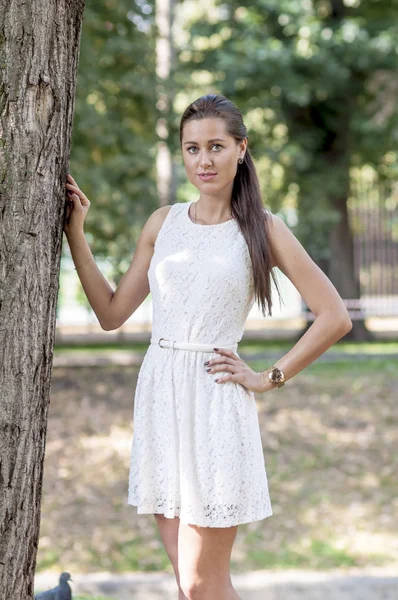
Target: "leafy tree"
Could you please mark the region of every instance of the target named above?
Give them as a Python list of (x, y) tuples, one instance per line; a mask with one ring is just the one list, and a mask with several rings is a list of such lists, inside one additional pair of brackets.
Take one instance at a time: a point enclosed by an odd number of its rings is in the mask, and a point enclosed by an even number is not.
[[(325, 0), (255, 0), (245, 7), (238, 1), (225, 2), (214, 0), (213, 10), (205, 12), (194, 22), (186, 24), (186, 38), (179, 48), (179, 59), (185, 68), (174, 74), (181, 83), (190, 72), (192, 89), (198, 89), (199, 75), (208, 72), (212, 75), (210, 85), (201, 86), (201, 92), (219, 91), (235, 101), (244, 113), (249, 124), (249, 142), (256, 157), (267, 156), (268, 162), (265, 196), (270, 206), (279, 207), (286, 198), (296, 204), (299, 220), (296, 233), (312, 256), (325, 270), (344, 298), (359, 298), (360, 290), (353, 263), (353, 242), (348, 220), (347, 203), (350, 187), (350, 168), (373, 164), (383, 178), (397, 172), (396, 154), (391, 162), (391, 153), (397, 145), (398, 125), (396, 102), (397, 76), (397, 1)], [(361, 338), (367, 335), (362, 324), (358, 322), (351, 332), (354, 337)]]
[(156, 122), (157, 118), (156, 97), (154, 4), (152, 0), (108, 0), (102, 3), (89, 5), (86, 10), (83, 26), (76, 100), (76, 111), (71, 158), (71, 173), (93, 203), (85, 224), (85, 230), (94, 254), (110, 259), (113, 269), (113, 277), (116, 284), (130, 263), (135, 243), (147, 217), (158, 205), (156, 190)]

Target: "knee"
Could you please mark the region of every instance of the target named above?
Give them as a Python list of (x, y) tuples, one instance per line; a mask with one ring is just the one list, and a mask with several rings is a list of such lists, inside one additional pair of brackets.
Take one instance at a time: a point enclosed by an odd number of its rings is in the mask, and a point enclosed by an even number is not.
[(206, 596), (206, 591), (205, 586), (203, 582), (197, 579), (191, 579), (186, 579), (180, 580), (180, 588), (187, 600), (205, 600)]

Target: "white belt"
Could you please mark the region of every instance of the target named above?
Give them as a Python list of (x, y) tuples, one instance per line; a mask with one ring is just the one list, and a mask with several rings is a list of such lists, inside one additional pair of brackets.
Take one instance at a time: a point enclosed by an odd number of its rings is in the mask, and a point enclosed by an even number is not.
[(176, 349), (197, 351), (206, 352), (214, 352), (214, 348), (230, 350), (236, 351), (238, 347), (238, 342), (229, 345), (213, 343), (215, 344), (205, 344), (189, 342), (180, 342), (169, 340), (164, 339), (166, 338), (160, 338), (156, 340), (152, 337), (150, 341), (152, 345), (153, 344), (158, 345), (162, 348), (169, 348)]

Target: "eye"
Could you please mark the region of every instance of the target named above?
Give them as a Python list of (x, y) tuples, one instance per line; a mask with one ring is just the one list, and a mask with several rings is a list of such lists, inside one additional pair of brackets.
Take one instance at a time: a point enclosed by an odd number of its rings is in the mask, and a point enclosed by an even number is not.
[[(192, 149), (196, 149), (195, 145), (187, 148), (188, 153), (194, 154), (193, 153), (189, 151)], [(216, 146), (220, 148), (224, 147), (223, 146), (219, 144), (212, 144), (212, 147)]]

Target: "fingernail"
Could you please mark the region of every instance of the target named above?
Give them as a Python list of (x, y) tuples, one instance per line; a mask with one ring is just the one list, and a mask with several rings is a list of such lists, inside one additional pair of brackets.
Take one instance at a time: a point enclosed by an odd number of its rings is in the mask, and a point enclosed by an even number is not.
[(208, 372), (212, 369), (210, 367), (206, 369), (206, 372)]
[(206, 361), (204, 364), (204, 366), (207, 366), (209, 363), (209, 361)]
[(218, 379), (213, 380), (216, 382), (218, 382)]
[(218, 348), (214, 348), (215, 352), (216, 351), (220, 350)]

